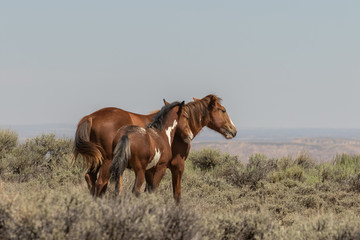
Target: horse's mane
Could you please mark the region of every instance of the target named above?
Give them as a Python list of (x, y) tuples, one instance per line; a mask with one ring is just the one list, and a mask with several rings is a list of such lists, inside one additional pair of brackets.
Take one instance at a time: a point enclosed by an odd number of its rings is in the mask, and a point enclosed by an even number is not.
[(182, 103), (176, 101), (176, 102), (171, 103), (162, 107), (158, 113), (154, 116), (152, 122), (147, 125), (147, 127), (154, 128), (161, 130), (162, 128), (163, 121), (165, 117), (170, 111), (173, 108), (177, 106), (180, 106)]
[(199, 100), (187, 103), (185, 108), (190, 112), (188, 112), (190, 116), (189, 123), (190, 127), (193, 129), (197, 129), (201, 126), (201, 121), (207, 121), (208, 118), (209, 120), (209, 105), (212, 100), (216, 102), (221, 103), (222, 99), (213, 94), (211, 94)]

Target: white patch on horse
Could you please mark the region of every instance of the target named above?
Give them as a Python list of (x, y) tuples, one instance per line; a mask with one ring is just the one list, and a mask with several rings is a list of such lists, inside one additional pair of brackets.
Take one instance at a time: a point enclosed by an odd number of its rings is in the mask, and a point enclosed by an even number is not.
[(191, 141), (194, 137), (194, 136), (191, 130), (190, 129), (189, 136), (189, 137)]
[(177, 122), (175, 119), (174, 122), (172, 126), (168, 127), (168, 129), (166, 130), (166, 134), (168, 137), (170, 147), (171, 145), (171, 133), (173, 129), (177, 126)]
[(155, 149), (155, 153), (153, 158), (148, 165), (147, 164), (146, 170), (148, 170), (156, 166), (161, 156), (161, 153), (159, 149)]
[(230, 118), (229, 118), (232, 125), (235, 127), (235, 125)]

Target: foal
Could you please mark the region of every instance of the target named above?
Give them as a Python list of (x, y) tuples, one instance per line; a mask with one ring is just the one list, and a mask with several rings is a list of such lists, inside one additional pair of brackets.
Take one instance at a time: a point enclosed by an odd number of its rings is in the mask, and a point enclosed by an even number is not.
[(110, 169), (111, 179), (116, 181), (115, 190), (115, 195), (119, 194), (122, 190), (121, 178), (125, 168), (129, 168), (134, 171), (136, 177), (133, 190), (136, 196), (140, 196), (140, 190), (145, 178), (145, 172), (151, 171), (151, 179), (147, 179), (149, 183), (148, 191), (152, 191), (157, 189), (161, 180), (165, 173), (168, 165), (172, 157), (171, 145), (174, 139), (175, 132), (179, 136), (186, 142), (190, 143), (193, 137), (193, 135), (189, 127), (188, 122), (189, 117), (184, 109), (185, 105), (184, 103), (175, 102), (163, 107), (155, 116), (150, 124), (144, 128), (132, 125), (125, 126), (119, 129), (113, 142), (114, 156)]

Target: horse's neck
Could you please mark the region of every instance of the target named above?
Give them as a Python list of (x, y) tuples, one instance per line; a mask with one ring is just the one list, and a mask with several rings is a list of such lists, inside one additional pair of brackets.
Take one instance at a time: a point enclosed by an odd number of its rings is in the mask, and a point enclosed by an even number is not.
[(203, 114), (201, 114), (199, 119), (194, 116), (189, 116), (193, 118), (190, 122), (193, 123), (197, 123), (195, 124), (190, 124), (190, 128), (194, 136), (194, 137), (208, 124), (209, 120), (208, 113), (207, 115)]
[(164, 124), (162, 132), (166, 138), (166, 139), (170, 146), (171, 146), (174, 139), (174, 137), (176, 129), (178, 122), (176, 119), (172, 119), (171, 121), (170, 119), (165, 122), (168, 124)]

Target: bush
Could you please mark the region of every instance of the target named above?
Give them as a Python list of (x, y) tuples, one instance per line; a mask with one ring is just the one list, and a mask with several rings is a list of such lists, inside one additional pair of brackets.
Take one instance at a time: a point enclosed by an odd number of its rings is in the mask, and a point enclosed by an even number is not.
[(208, 149), (204, 148), (206, 149), (204, 149), (200, 151), (191, 152), (189, 156), (189, 160), (192, 161), (193, 165), (199, 168), (204, 171), (207, 170), (213, 169), (215, 166), (219, 165), (224, 162), (224, 156), (218, 150)]
[(360, 173), (360, 156), (356, 155), (352, 155), (342, 154), (336, 156), (333, 161), (333, 167), (332, 176), (335, 181), (340, 182), (346, 182), (357, 174)]
[[(142, 199), (136, 198), (131, 194), (125, 194), (116, 199), (109, 198), (101, 199), (94, 201), (91, 196), (70, 192), (64, 196), (54, 191), (41, 191), (36, 193), (27, 199), (22, 198), (28, 203), (25, 204), (20, 201), (13, 210), (12, 214), (0, 214), (0, 233), (7, 239), (136, 239), (200, 239), (202, 235), (202, 226), (199, 218), (191, 209), (174, 206), (174, 203), (167, 203), (160, 197), (153, 195), (148, 195)], [(6, 207), (4, 204), (0, 204), (0, 213), (2, 213)]]
[(103, 198), (94, 199), (89, 193), (80, 166), (70, 166), (72, 147), (72, 140), (58, 139), (51, 135), (43, 135), (11, 147), (0, 161), (4, 167), (0, 175), (0, 239), (7, 239), (358, 239), (360, 235), (360, 227), (359, 156), (338, 155), (333, 162), (320, 164), (311, 163), (311, 159), (303, 156), (295, 158), (268, 159), (265, 155), (257, 154), (250, 156), (249, 164), (243, 164), (234, 156), (209, 149), (198, 152), (192, 152), (186, 164), (182, 182), (182, 200), (179, 206), (175, 205), (172, 195), (171, 178), (169, 171), (164, 177), (157, 192), (153, 194), (144, 193), (137, 199), (130, 192), (134, 181), (134, 173), (127, 170), (123, 177), (124, 191), (121, 196), (113, 199), (113, 186), (108, 186), (108, 191)]
[(304, 173), (304, 169), (298, 165), (294, 165), (280, 171), (273, 172), (269, 177), (270, 182), (274, 183), (279, 182), (286, 179), (289, 179), (303, 182), (305, 180)]
[(0, 130), (0, 159), (3, 158), (14, 149), (17, 145), (18, 141), (18, 137), (17, 133), (16, 133), (11, 130)]
[(56, 179), (56, 183), (64, 181), (64, 178), (69, 178), (75, 180), (79, 178), (78, 175), (80, 171), (81, 167), (77, 165), (71, 167), (72, 149), (73, 144), (71, 140), (63, 139), (57, 139), (53, 133), (49, 135), (44, 135), (30, 139), (16, 147), (4, 158), (0, 160), (2, 168), (1, 176), (6, 179), (9, 180), (24, 182), (34, 179), (40, 180), (44, 182), (51, 182), (52, 179)]
[(276, 165), (277, 165), (278, 170), (284, 170), (289, 167), (293, 165), (293, 161), (291, 157), (289, 156), (285, 157), (283, 157), (278, 160), (277, 161)]
[(250, 186), (251, 189), (256, 189), (261, 181), (262, 180), (266, 180), (268, 176), (269, 173), (275, 169), (276, 169), (276, 165), (275, 160), (271, 159), (269, 160), (268, 161), (266, 156), (261, 154), (254, 154), (256, 155), (251, 155), (249, 158), (249, 162), (246, 166), (246, 168), (239, 172), (235, 172), (231, 177), (230, 182), (231, 182), (237, 186), (242, 186), (246, 185)]
[(315, 161), (305, 152), (301, 152), (296, 158), (294, 161), (294, 164), (298, 165), (305, 169), (307, 169), (311, 168), (315, 166)]
[(355, 176), (351, 178), (350, 183), (350, 189), (353, 191), (360, 192), (360, 173)]
[(243, 240), (252, 239), (266, 239), (266, 236), (270, 235), (273, 228), (273, 223), (269, 214), (264, 211), (259, 212), (249, 212), (245, 214), (241, 212), (238, 212), (229, 214), (225, 214), (217, 218), (218, 225), (220, 234), (217, 239), (222, 239), (226, 240), (235, 239)]
[(357, 181), (358, 174), (360, 174), (360, 156), (356, 155), (341, 154), (336, 156), (331, 163), (324, 163), (319, 166), (318, 167), (320, 173), (320, 177), (322, 182), (329, 181), (334, 181), (338, 183), (344, 184), (349, 184), (350, 188), (354, 190), (356, 189)]

